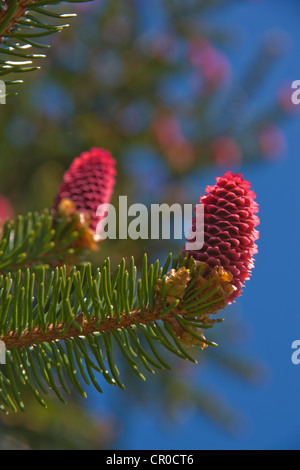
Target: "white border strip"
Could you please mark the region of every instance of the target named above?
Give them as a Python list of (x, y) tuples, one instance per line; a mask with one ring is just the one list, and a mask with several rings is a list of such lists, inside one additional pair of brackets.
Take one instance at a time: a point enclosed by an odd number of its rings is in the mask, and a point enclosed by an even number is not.
[(6, 362), (6, 347), (4, 342), (2, 341), (0, 341), (0, 364), (5, 364)]

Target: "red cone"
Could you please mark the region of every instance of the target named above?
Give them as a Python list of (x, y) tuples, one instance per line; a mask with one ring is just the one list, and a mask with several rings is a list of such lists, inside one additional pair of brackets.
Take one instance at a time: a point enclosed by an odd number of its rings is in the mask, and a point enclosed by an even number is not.
[[(215, 186), (207, 186), (205, 195), (200, 198), (200, 204), (204, 204), (204, 245), (200, 251), (189, 250), (188, 254), (198, 261), (205, 261), (210, 267), (221, 266), (233, 276), (231, 283), (237, 288), (229, 299), (230, 302), (240, 295), (245, 282), (249, 277), (253, 265), (253, 255), (258, 252), (255, 242), (258, 238), (258, 232), (255, 228), (259, 223), (259, 218), (255, 215), (258, 211), (258, 205), (255, 201), (256, 195), (250, 188), (250, 183), (243, 179), (242, 175), (228, 172), (222, 177), (217, 177)], [(196, 227), (196, 218), (193, 217), (193, 231)]]
[(63, 182), (60, 187), (60, 191), (55, 200), (54, 209), (56, 209), (62, 199), (72, 200), (76, 207), (75, 211), (87, 213), (90, 218), (90, 228), (95, 231), (100, 218), (96, 216), (97, 207), (101, 204), (109, 203), (114, 188), (116, 171), (115, 166), (115, 161), (108, 151), (98, 148), (92, 148), (91, 150), (83, 153), (73, 161), (71, 165), (64, 175)]

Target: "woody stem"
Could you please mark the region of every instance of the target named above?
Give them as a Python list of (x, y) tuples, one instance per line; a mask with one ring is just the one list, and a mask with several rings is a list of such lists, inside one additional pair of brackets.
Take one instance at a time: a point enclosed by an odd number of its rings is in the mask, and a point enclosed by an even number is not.
[[(62, 324), (59, 324), (55, 326), (51, 325), (48, 326), (45, 332), (40, 328), (33, 328), (31, 331), (25, 330), (20, 338), (17, 332), (10, 333), (4, 337), (0, 337), (0, 340), (4, 342), (7, 350), (11, 350), (13, 348), (19, 349), (39, 343), (59, 340), (63, 340), (74, 337), (85, 336), (98, 332), (99, 333), (107, 333), (111, 331), (134, 326), (136, 323), (145, 325), (150, 322), (154, 322), (159, 320), (159, 310), (155, 308), (152, 310), (146, 307), (143, 312), (139, 309), (132, 311), (130, 315), (122, 314), (119, 322), (116, 318), (106, 317), (106, 320), (101, 322), (96, 327), (96, 319), (92, 318), (89, 322), (85, 319), (84, 314), (81, 314), (76, 317), (76, 321), (81, 328), (79, 329), (72, 325), (70, 327), (67, 331), (63, 331), (66, 325)], [(172, 319), (174, 315), (171, 311), (162, 317), (164, 321)]]
[[(3, 7), (0, 13), (0, 43), (2, 42), (3, 38), (7, 35), (17, 22), (24, 14), (29, 4), (35, 3), (38, 0), (18, 0), (18, 4), (15, 6), (13, 6), (13, 2), (10, 0), (6, 11)], [(5, 27), (1, 28), (2, 23), (5, 22)]]

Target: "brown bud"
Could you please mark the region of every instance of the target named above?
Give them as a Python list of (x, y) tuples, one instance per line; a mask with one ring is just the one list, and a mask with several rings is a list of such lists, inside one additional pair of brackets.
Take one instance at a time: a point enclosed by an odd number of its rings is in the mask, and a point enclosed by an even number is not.
[(100, 237), (96, 233), (90, 226), (91, 224), (91, 215), (86, 212), (81, 212), (76, 209), (75, 203), (71, 200), (67, 198), (63, 198), (60, 202), (57, 208), (57, 217), (65, 217), (71, 222), (74, 216), (76, 220), (75, 229), (76, 230), (82, 233), (80, 235), (73, 244), (73, 248), (80, 248), (89, 249), (93, 251), (98, 251), (98, 242), (100, 241)]
[[(177, 270), (173, 269), (168, 273), (165, 284), (165, 299), (168, 304), (173, 303), (177, 299), (183, 299), (187, 285), (191, 278), (190, 273), (188, 269), (184, 267)], [(159, 279), (155, 286), (155, 291), (160, 295), (161, 293), (162, 279)]]
[[(216, 314), (219, 310), (224, 308), (227, 304), (229, 298), (235, 290), (235, 287), (231, 284), (232, 278), (231, 273), (227, 272), (223, 267), (217, 266), (212, 269), (204, 262), (193, 260), (192, 273), (192, 278), (196, 276), (196, 281), (193, 290), (196, 291), (202, 288), (203, 289), (199, 295), (199, 300), (203, 297), (215, 290), (217, 291), (209, 297), (209, 299), (204, 300), (203, 305), (207, 302), (215, 301), (207, 311), (203, 317), (204, 322), (205, 320), (205, 316), (212, 314)], [(197, 274), (197, 270), (201, 265), (202, 267), (200, 274)], [(199, 310), (201, 307), (201, 302), (199, 305)]]

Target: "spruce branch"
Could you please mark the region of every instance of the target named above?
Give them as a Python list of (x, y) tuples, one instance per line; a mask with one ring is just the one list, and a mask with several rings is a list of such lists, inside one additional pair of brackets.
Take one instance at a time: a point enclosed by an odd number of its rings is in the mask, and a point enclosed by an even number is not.
[(24, 16), (26, 10), (30, 4), (35, 3), (35, 0), (19, 0), (19, 2), (16, 0), (12, 0), (8, 3), (3, 3), (0, 11), (0, 23), (1, 43), (3, 40), (2, 38), (6, 36), (15, 25), (22, 16)]
[(31, 266), (56, 266), (68, 263), (73, 265), (79, 258), (84, 248), (97, 249), (96, 236), (88, 229), (88, 222), (81, 212), (77, 212), (71, 215), (58, 214), (53, 211), (45, 210), (40, 213), (36, 212), (18, 216), (15, 221), (6, 220), (0, 239), (0, 273), (5, 273), (9, 271), (14, 271)]
[(157, 348), (161, 348), (184, 359), (196, 362), (187, 350), (194, 344), (202, 348), (217, 345), (203, 336), (204, 329), (212, 328), (219, 321), (214, 316), (220, 308), (225, 306), (233, 288), (225, 271), (218, 269), (211, 270), (205, 263), (180, 258), (172, 261), (172, 269), (168, 271), (172, 256), (168, 257), (164, 266), (160, 268), (158, 262), (148, 268), (146, 254), (140, 279), (136, 279), (136, 269), (133, 257), (127, 270), (124, 258), (114, 273), (110, 273), (110, 260), (106, 260), (102, 268), (93, 272), (90, 264), (75, 268), (68, 275), (65, 267), (56, 268), (48, 278), (44, 268), (36, 274), (27, 269), (25, 273), (20, 270), (15, 275), (9, 274), (0, 278), (1, 295), (0, 316), (0, 339), (6, 348), (6, 359), (5, 372), (0, 372), (0, 408), (7, 413), (7, 407), (15, 409), (14, 401), (22, 411), (25, 407), (18, 392), (18, 382), (29, 387), (41, 405), (46, 406), (39, 393), (52, 389), (61, 401), (66, 402), (60, 389), (61, 385), (66, 393), (70, 393), (67, 378), (81, 395), (86, 396), (80, 378), (87, 384), (92, 383), (98, 391), (102, 391), (93, 371), (101, 374), (108, 383), (124, 388), (114, 358), (114, 350), (116, 345), (135, 373), (144, 381), (144, 374), (139, 370), (141, 363), (149, 373), (154, 373), (153, 367), (161, 369), (170, 367)]
[[(76, 16), (74, 13), (65, 14), (46, 9), (49, 6), (55, 5), (62, 2), (55, 0), (8, 0), (1, 3), (0, 12), (0, 78), (4, 78), (6, 85), (13, 85), (22, 83), (22, 80), (5, 80), (6, 75), (24, 73), (39, 69), (41, 67), (33, 65), (33, 60), (45, 57), (45, 54), (30, 53), (31, 48), (40, 49), (51, 47), (49, 45), (38, 43), (39, 39), (62, 31), (69, 24), (53, 24), (53, 20), (64, 20)], [(78, 0), (64, 0), (66, 3), (78, 3)], [(92, 0), (79, 0), (83, 2)], [(11, 95), (6, 92), (6, 96)]]

